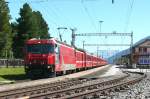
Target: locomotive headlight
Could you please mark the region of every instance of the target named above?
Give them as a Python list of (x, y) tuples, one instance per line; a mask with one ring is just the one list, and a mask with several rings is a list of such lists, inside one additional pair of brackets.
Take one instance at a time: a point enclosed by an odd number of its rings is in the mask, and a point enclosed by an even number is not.
[(50, 66), (48, 66), (48, 69), (52, 67)]

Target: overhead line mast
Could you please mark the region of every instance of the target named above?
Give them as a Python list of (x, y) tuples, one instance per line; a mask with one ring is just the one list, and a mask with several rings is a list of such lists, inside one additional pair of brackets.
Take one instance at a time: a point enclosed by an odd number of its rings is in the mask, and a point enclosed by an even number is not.
[(131, 33), (118, 33), (114, 32), (116, 33), (85, 33), (75, 34), (75, 36), (131, 36), (133, 34)]
[(133, 39), (133, 32), (129, 33), (118, 33), (114, 32), (112, 33), (80, 33), (78, 34), (72, 33), (72, 42), (74, 42), (73, 44), (75, 44), (75, 38), (77, 36), (118, 36), (116, 37), (121, 36), (125, 36), (130, 37), (131, 41), (130, 40), (130, 44), (83, 44), (83, 48), (85, 46), (130, 46), (130, 53), (131, 51), (130, 61), (132, 66), (132, 53)]
[(71, 45), (75, 47), (75, 31), (78, 29), (74, 28), (70, 28), (70, 29), (72, 32), (72, 38)]
[(130, 44), (84, 44), (84, 46), (130, 46)]

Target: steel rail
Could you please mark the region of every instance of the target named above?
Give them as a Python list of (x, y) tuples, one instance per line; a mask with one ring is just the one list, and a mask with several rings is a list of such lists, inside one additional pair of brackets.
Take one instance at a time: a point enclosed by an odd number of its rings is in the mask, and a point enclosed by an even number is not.
[(59, 99), (77, 99), (82, 97), (83, 99), (83, 96), (88, 96), (92, 94), (93, 96), (95, 92), (96, 94), (97, 92), (99, 93), (104, 92), (105, 89), (105, 91), (108, 90), (112, 89), (110, 90), (124, 86), (130, 85), (136, 83), (140, 81), (147, 76), (144, 74), (143, 75), (143, 76), (136, 78), (138, 79), (133, 79), (128, 81), (117, 83), (116, 84), (112, 86), (110, 85), (111, 86), (106, 86), (100, 89), (91, 90), (89, 91), (81, 92), (77, 94), (75, 94), (68, 96), (62, 97)]
[[(60, 89), (64, 88), (68, 88), (70, 84), (71, 87), (72, 83), (74, 85), (81, 84), (85, 82), (85, 80), (86, 80), (88, 79), (76, 80), (78, 79), (75, 80), (74, 79), (70, 80), (64, 81), (52, 83), (42, 84), (30, 87), (21, 88), (20, 90), (20, 88), (18, 89), (9, 90), (2, 92), (0, 92), (0, 99), (6, 97), (12, 97), (13, 95), (13, 97), (17, 96), (18, 93), (20, 95), (23, 94), (25, 95), (26, 94), (34, 94), (35, 92), (36, 91), (43, 89), (51, 89), (51, 91), (54, 91), (59, 89), (60, 87)], [(34, 93), (33, 92), (34, 90)]]
[(125, 75), (127, 76), (120, 77), (110, 80), (102, 82), (96, 82), (82, 85), (79, 86), (75, 86), (70, 88), (65, 89), (52, 92), (50, 92), (38, 94), (31, 96), (30, 97), (31, 99), (35, 99), (41, 97), (49, 96), (54, 98), (55, 96), (56, 98), (59, 93), (61, 94), (73, 91), (74, 90), (88, 87), (96, 85), (99, 85), (104, 86), (106, 84), (116, 82), (116, 79), (118, 81), (124, 79), (130, 75)]
[[(121, 80), (122, 79), (123, 80), (123, 78), (122, 78), (120, 78), (120, 80), (116, 79), (114, 79), (114, 80), (101, 83), (97, 84), (99, 83), (90, 84), (88, 85), (78, 86), (67, 89), (57, 91), (53, 92), (43, 93), (36, 95), (30, 96), (31, 99), (42, 98), (49, 98), (47, 99), (52, 98), (57, 98), (62, 99), (60, 98), (65, 99), (71, 99), (75, 97), (73, 96), (77, 96), (74, 98), (76, 99), (76, 97), (80, 94), (87, 93), (86, 96), (87, 95), (91, 92), (87, 91), (88, 87), (90, 90), (91, 91), (93, 91), (93, 88), (95, 88), (95, 86), (100, 86), (100, 89), (97, 90), (103, 89), (101, 90), (105, 91), (104, 90), (103, 88), (107, 88), (106, 86), (110, 86), (108, 88), (112, 88), (113, 85), (110, 84), (112, 84), (117, 85), (119, 80), (121, 83)], [(125, 81), (122, 83), (126, 82), (125, 84), (127, 84), (127, 82), (132, 82), (130, 81), (138, 80), (136, 79), (133, 80), (134, 77), (129, 79), (133, 79), (131, 80), (125, 79), (129, 81)], [(140, 79), (143, 77), (138, 78)], [(102, 86), (104, 87), (101, 88), (101, 86)], [(90, 92), (88, 93), (86, 92)], [(81, 90), (83, 91), (80, 91)]]
[[(40, 97), (44, 98), (46, 97), (50, 97), (51, 99), (51, 97), (55, 98), (59, 97), (59, 99), (62, 98), (66, 99), (67, 98), (71, 98), (78, 97), (75, 95), (79, 94), (78, 92), (76, 93), (75, 91), (87, 89), (85, 90), (89, 89), (88, 88), (92, 90), (88, 91), (90, 90), (86, 91), (87, 92), (94, 91), (93, 87), (98, 86), (101, 88), (98, 90), (108, 87), (113, 88), (111, 84), (113, 83), (114, 85), (116, 84), (117, 86), (117, 82), (115, 81), (121, 81), (129, 77), (130, 74), (126, 74), (128, 75), (121, 76), (117, 76), (114, 78), (109, 79), (108, 77), (106, 81), (106, 79), (104, 80), (99, 79), (91, 80), (86, 79), (78, 80), (74, 80), (71, 82), (71, 80), (63, 81), (63, 82), (57, 82), (57, 84), (53, 83), (47, 84), (45, 84), (43, 88), (40, 84), (40, 86), (36, 86), (29, 88), (28, 89), (28, 90), (20, 91), (22, 90), (21, 88), (19, 93), (15, 93), (12, 95), (9, 94), (11, 93), (6, 94), (1, 97), (0, 98), (0, 99), (4, 99), (8, 98), (6, 99), (18, 98), (23, 97), (21, 98), (27, 97), (32, 99), (36, 99)], [(78, 96), (84, 96), (85, 92), (81, 92), (79, 93), (82, 94)], [(50, 84), (56, 84), (52, 87), (54, 88), (50, 88), (53, 86)], [(83, 82), (79, 82), (81, 81), (83, 80)], [(136, 80), (136, 76), (135, 79), (133, 80)], [(135, 76), (131, 77), (134, 78), (134, 77)], [(140, 76), (139, 79), (141, 78)], [(70, 83), (68, 82), (69, 81), (70, 81)], [(118, 85), (119, 86), (121, 83)], [(35, 89), (33, 88), (36, 87)], [(72, 92), (71, 94), (69, 93)], [(87, 95), (89, 94), (88, 92)], [(60, 94), (60, 98), (59, 96)], [(63, 84), (64, 83), (64, 86)], [(105, 87), (102, 87), (103, 86)], [(29, 91), (29, 94), (28, 92)]]

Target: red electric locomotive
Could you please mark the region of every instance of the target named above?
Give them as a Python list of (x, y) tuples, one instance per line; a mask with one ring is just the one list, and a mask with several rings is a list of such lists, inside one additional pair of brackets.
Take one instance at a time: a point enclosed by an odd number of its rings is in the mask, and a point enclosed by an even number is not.
[(88, 54), (84, 51), (83, 50), (79, 50), (69, 45), (59, 41), (53, 38), (50, 39), (31, 39), (26, 42), (26, 46), (25, 63), (25, 68), (26, 74), (27, 74), (31, 77), (46, 77), (60, 75), (70, 73), (95, 67), (105, 65), (108, 63), (106, 61), (95, 56)]

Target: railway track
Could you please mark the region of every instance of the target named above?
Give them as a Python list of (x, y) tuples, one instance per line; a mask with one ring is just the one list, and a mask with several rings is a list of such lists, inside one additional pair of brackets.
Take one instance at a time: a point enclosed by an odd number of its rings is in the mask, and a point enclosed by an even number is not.
[[(137, 77), (137, 74), (136, 76), (132, 76), (131, 78), (131, 76), (124, 79), (120, 81), (109, 83), (105, 83), (105, 85), (103, 86), (93, 86), (91, 91), (91, 89), (88, 89), (87, 88), (81, 92), (77, 93), (78, 94), (74, 93), (72, 94), (67, 96), (67, 95), (62, 96), (61, 99), (90, 99), (101, 98), (102, 95), (102, 97), (106, 96), (110, 96), (111, 98), (111, 93), (114, 92), (118, 92), (123, 90), (127, 90), (129, 87), (129, 85), (132, 85), (138, 82), (143, 78), (146, 76), (144, 75), (140, 77)], [(92, 86), (88, 87), (90, 88)]]
[(2, 92), (0, 92), (0, 99), (8, 99), (21, 97), (23, 96), (36, 94), (40, 92), (42, 90), (48, 89), (49, 91), (53, 91), (65, 88), (67, 88), (74, 85), (75, 83), (75, 85), (84, 83), (85, 82), (89, 80), (87, 79), (69, 79), (71, 80), (60, 81), (53, 83), (42, 84), (40, 85), (30, 87), (20, 88), (22, 89), (18, 88), (20, 89), (7, 90)]
[(145, 75), (144, 74), (132, 73), (132, 76), (131, 73), (128, 73), (124, 75), (117, 75), (112, 77), (92, 79), (85, 79), (87, 78), (81, 79), (73, 79), (64, 81), (60, 81), (55, 83), (51, 83), (43, 85), (36, 86), (20, 89), (16, 89), (8, 91), (2, 92), (0, 94), (0, 99), (8, 99), (24, 97), (34, 99), (49, 99), (54, 98), (58, 99), (62, 98), (63, 99), (82, 98), (93, 97), (97, 97), (101, 95), (102, 94), (107, 94), (108, 92), (115, 91), (127, 88), (128, 86), (129, 85), (135, 83), (145, 77)]

